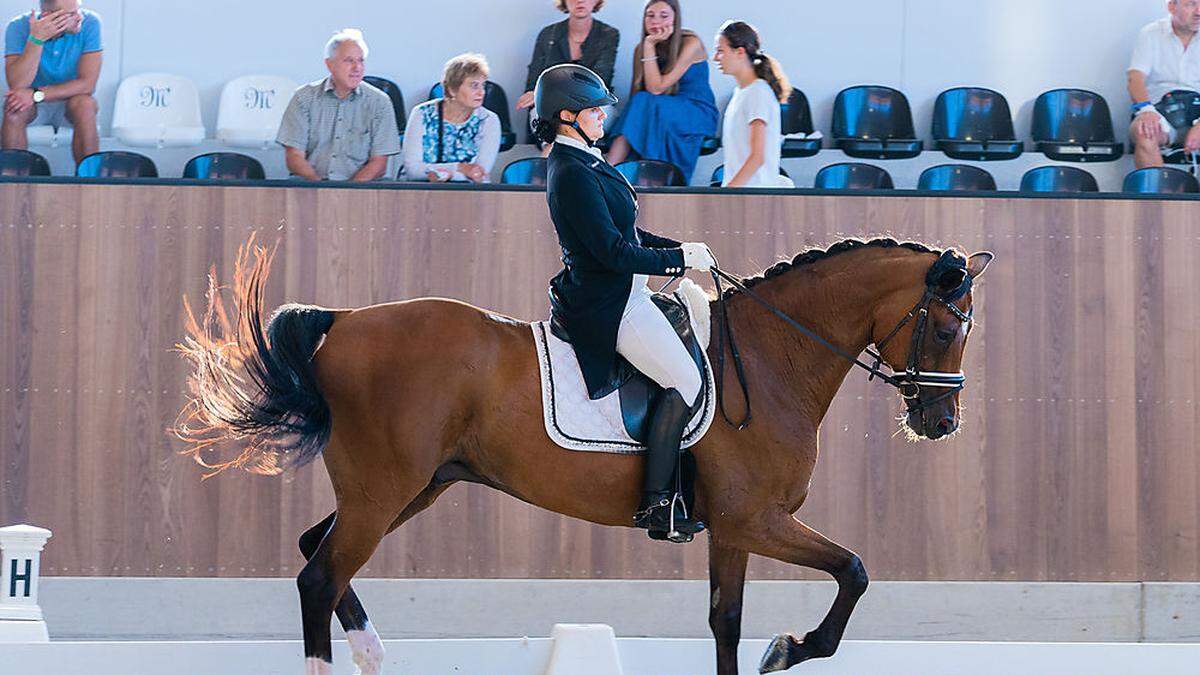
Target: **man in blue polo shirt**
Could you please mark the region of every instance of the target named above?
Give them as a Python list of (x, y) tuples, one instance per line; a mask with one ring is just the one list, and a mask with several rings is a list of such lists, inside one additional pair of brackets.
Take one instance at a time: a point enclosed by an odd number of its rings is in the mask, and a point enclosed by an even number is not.
[(26, 128), (32, 124), (73, 127), (72, 151), (76, 161), (98, 150), (99, 141), (96, 120), (98, 106), (93, 94), (101, 68), (102, 57), (101, 22), (98, 14), (80, 7), (80, 0), (40, 0), (40, 10), (17, 16), (8, 23), (5, 35), (5, 72), (9, 89), (5, 96), (3, 122), (0, 128), (0, 144), (4, 148), (26, 149), (27, 143)]

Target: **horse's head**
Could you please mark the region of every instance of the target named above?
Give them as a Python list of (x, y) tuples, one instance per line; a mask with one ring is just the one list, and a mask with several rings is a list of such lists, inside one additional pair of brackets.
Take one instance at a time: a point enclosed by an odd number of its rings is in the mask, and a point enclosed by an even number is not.
[(893, 369), (893, 383), (898, 386), (906, 404), (903, 424), (915, 435), (935, 440), (952, 434), (959, 427), (959, 394), (965, 382), (962, 366), (963, 355), (972, 324), (972, 284), (985, 270), (994, 257), (991, 252), (978, 252), (966, 258), (950, 249), (925, 270), (918, 288), (909, 288), (890, 297), (877, 308), (872, 339), (878, 351), (878, 356)]

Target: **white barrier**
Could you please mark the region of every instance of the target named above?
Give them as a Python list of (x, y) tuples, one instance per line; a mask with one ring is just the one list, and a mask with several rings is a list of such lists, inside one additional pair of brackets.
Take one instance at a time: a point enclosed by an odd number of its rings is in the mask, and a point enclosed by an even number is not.
[(549, 662), (544, 675), (623, 675), (614, 632), (611, 626), (600, 624), (556, 624), (552, 631), (551, 641), (553, 646)]
[[(1200, 645), (1160, 644), (921, 642), (883, 642), (847, 641), (834, 658), (809, 661), (789, 671), (809, 675), (859, 674), (886, 675), (1010, 675), (1017, 673), (1068, 675), (1127, 675), (1134, 672), (1158, 675), (1193, 675), (1200, 660)], [(231, 642), (61, 642), (9, 645), (0, 648), (3, 675), (55, 674), (120, 675), (209, 675), (292, 675), (299, 671), (303, 652), (301, 641)], [(384, 640), (386, 655), (382, 672), (389, 675), (543, 675), (553, 649), (550, 638), (458, 640)], [(712, 640), (680, 639), (618, 638), (616, 642), (624, 675), (711, 675), (715, 671)], [(742, 673), (755, 673), (767, 640), (745, 640), (738, 653)], [(346, 641), (334, 641), (334, 673), (341, 675), (355, 671)]]
[(48, 530), (24, 524), (0, 528), (0, 643), (48, 642), (49, 638), (38, 599), (40, 568), (40, 553), (52, 533)]
[[(875, 581), (860, 602), (847, 630), (847, 639), (877, 641), (1148, 642), (1171, 643), (1200, 642), (1200, 583), (1107, 582), (1103, 583)], [(711, 639), (708, 617), (708, 580), (484, 579), (354, 579), (355, 588), (383, 639), (503, 638), (543, 634), (554, 623), (597, 623), (611, 625), (618, 636)], [(39, 600), (54, 639), (124, 641), (292, 640), (302, 635), (294, 578), (62, 577), (44, 566)], [(832, 581), (750, 581), (746, 584), (742, 636), (765, 639), (782, 630), (805, 631), (819, 624), (838, 590)]]

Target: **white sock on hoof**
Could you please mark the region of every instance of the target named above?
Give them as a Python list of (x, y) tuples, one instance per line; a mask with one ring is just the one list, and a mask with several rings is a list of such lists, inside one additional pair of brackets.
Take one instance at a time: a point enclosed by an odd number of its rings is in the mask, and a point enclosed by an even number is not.
[(352, 659), (358, 667), (358, 675), (380, 675), (384, 655), (384, 647), (374, 627), (368, 621), (362, 630), (352, 630), (345, 632), (352, 652)]
[(322, 659), (314, 657), (308, 657), (305, 661), (305, 675), (332, 675), (333, 672), (331, 663), (327, 662)]

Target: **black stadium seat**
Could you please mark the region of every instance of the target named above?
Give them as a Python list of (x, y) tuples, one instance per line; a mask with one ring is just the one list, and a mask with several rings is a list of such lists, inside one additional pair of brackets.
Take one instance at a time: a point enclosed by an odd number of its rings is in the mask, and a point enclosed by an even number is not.
[(988, 171), (974, 166), (957, 164), (946, 164), (927, 168), (920, 176), (918, 183), (918, 190), (941, 191), (995, 191), (997, 187), (994, 178)]
[(842, 90), (836, 97), (833, 112), (833, 135), (835, 145), (851, 157), (878, 159), (904, 159), (918, 156), (923, 148), (923, 142), (916, 138), (910, 106), (903, 93), (893, 88), (882, 86), (857, 86)]
[(1167, 167), (1148, 167), (1131, 172), (1125, 178), (1123, 184), (1123, 192), (1150, 194), (1192, 193), (1200, 192), (1200, 184), (1194, 176), (1187, 172), (1179, 169)]
[(1053, 160), (1077, 162), (1114, 161), (1123, 155), (1124, 145), (1115, 141), (1111, 114), (1107, 103), (1103, 97), (1093, 92), (1077, 89), (1058, 89), (1044, 92), (1036, 99), (1033, 114), (1032, 135), (1038, 150)]
[(15, 176), (19, 177), (40, 176), (50, 176), (51, 172), (48, 162), (43, 156), (27, 150), (9, 149), (0, 150), (0, 176)]
[(683, 171), (670, 162), (655, 160), (647, 160), (643, 159), (622, 162), (615, 167), (632, 185), (643, 187), (670, 187), (687, 186)]
[[(495, 113), (499, 118), (501, 129), (501, 141), (499, 151), (503, 152), (515, 146), (516, 135), (512, 130), (508, 107), (508, 101), (506, 93), (500, 85), (488, 80), (486, 83), (483, 107)], [(433, 85), (429, 92), (428, 100), (443, 97), (442, 86), (440, 82)]]
[(942, 92), (936, 99), (932, 125), (932, 134), (936, 147), (952, 159), (986, 161), (1014, 159), (1024, 151), (1024, 143), (1016, 139), (1010, 108), (1004, 96), (990, 89), (970, 87), (961, 87)]
[[(724, 176), (724, 166), (723, 164), (716, 167), (710, 178), (710, 187), (720, 187)], [(779, 175), (790, 178), (789, 174), (780, 166)]]
[(843, 190), (869, 190), (890, 189), (894, 188), (893, 180), (888, 172), (880, 167), (863, 163), (839, 163), (822, 168), (815, 177), (814, 187), (818, 189)]
[(257, 159), (240, 153), (224, 152), (215, 152), (200, 155), (190, 159), (185, 166), (183, 173), (183, 178), (215, 180), (265, 180), (265, 173), (262, 165)]
[(80, 161), (76, 169), (76, 176), (81, 177), (103, 178), (114, 177), (141, 178), (158, 178), (157, 167), (150, 158), (137, 153), (124, 151), (101, 151), (87, 156)]
[[(781, 133), (785, 135), (799, 133), (810, 134), (814, 131), (810, 107), (806, 95), (798, 89), (793, 88), (786, 102), (781, 103)], [(820, 151), (822, 144), (822, 139), (818, 138), (813, 139), (783, 138), (781, 149), (781, 156), (785, 158), (798, 158), (816, 155)]]
[(1028, 170), (1023, 176), (1019, 187), (1022, 192), (1098, 192), (1098, 186), (1096, 180), (1089, 172), (1076, 167), (1047, 165)]
[(402, 140), (405, 132), (407, 117), (407, 112), (403, 96), (399, 87), (392, 81), (383, 77), (373, 76), (365, 76), (364, 81), (373, 86), (383, 91), (390, 98), (395, 113), (395, 117), (399, 134)]
[(512, 161), (503, 169), (500, 182), (504, 184), (546, 185), (547, 160), (542, 157), (529, 157)]

